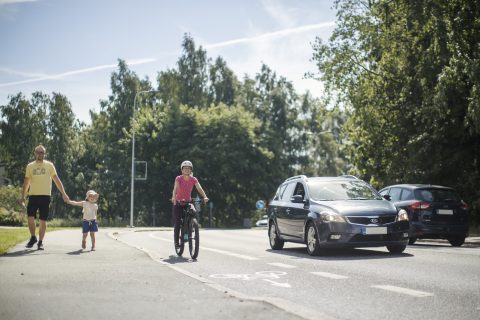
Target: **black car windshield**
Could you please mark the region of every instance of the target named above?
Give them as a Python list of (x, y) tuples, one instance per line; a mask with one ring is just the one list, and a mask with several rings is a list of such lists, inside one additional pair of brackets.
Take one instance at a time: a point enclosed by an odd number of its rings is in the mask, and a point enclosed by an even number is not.
[(454, 201), (456, 202), (460, 201), (460, 198), (457, 192), (453, 190), (449, 189), (440, 189), (431, 188), (427, 189), (419, 189), (415, 191), (415, 194), (417, 198), (423, 201), (432, 202), (446, 201), (446, 202), (450, 201)]
[(308, 181), (309, 192), (310, 196), (313, 200), (320, 201), (349, 200), (381, 200), (382, 198), (366, 183), (360, 180), (351, 180), (317, 181)]

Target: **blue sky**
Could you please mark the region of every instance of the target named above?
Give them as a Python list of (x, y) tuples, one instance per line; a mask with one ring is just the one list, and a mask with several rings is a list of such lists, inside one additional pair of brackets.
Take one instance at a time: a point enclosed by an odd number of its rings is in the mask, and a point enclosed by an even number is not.
[(110, 93), (110, 75), (116, 68), (118, 58), (126, 60), (130, 68), (141, 78), (148, 76), (155, 86), (158, 71), (176, 67), (176, 62), (181, 54), (181, 42), (185, 33), (189, 33), (194, 39), (197, 46), (202, 45), (211, 59), (221, 55), (241, 80), (246, 73), (252, 77), (259, 71), (263, 62), (278, 74), (293, 82), (298, 92), (302, 93), (308, 89), (316, 96), (321, 96), (322, 86), (318, 81), (302, 79), (306, 71), (316, 71), (314, 63), (310, 61), (313, 51), (311, 45), (317, 35), (326, 41), (334, 28), (335, 13), (332, 0), (241, 0), (237, 1), (213, 0), (39, 0), (0, 0), (0, 97), (0, 105), (7, 104), (10, 96), (22, 91), (29, 99), (32, 92), (39, 91), (46, 93), (58, 92), (67, 96), (77, 117), (82, 121), (89, 122), (89, 110), (99, 110), (99, 100), (107, 98)]

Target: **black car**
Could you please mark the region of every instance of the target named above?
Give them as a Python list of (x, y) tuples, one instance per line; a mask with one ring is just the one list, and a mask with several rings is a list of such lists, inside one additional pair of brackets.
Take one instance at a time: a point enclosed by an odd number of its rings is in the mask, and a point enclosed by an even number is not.
[(307, 177), (303, 175), (289, 178), (280, 185), (267, 210), (269, 218), (268, 229), (269, 240), (271, 248), (275, 250), (282, 249), (286, 241), (306, 244), (308, 253), (312, 255), (319, 255), (323, 248), (348, 247), (371, 247), (386, 246), (391, 253), (400, 253), (404, 251), (408, 242), (409, 221), (405, 210), (398, 209), (390, 202), (381, 197), (369, 184), (352, 176), (328, 177)]
[(452, 246), (461, 246), (464, 242), (468, 234), (468, 210), (469, 206), (463, 201), (455, 189), (442, 186), (418, 184), (400, 184), (386, 187), (380, 190), (380, 194), (388, 199), (399, 208), (406, 210), (410, 219), (409, 244), (414, 244), (417, 239), (447, 239)]

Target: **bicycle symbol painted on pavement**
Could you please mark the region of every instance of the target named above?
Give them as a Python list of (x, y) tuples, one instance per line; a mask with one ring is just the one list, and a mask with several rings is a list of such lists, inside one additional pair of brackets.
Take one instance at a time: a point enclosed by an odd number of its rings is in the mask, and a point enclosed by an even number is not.
[(280, 279), (281, 277), (286, 275), (288, 273), (281, 271), (260, 271), (253, 274), (214, 274), (209, 276), (217, 279), (234, 279), (246, 281), (255, 280), (262, 280), (268, 282), (272, 285), (287, 288), (292, 287), (287, 283), (283, 283), (275, 281), (276, 279)]

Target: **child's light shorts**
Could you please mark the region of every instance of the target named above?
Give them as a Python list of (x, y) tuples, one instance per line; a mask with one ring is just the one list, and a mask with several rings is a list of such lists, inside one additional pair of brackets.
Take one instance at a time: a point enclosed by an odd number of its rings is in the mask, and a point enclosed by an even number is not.
[(83, 233), (94, 232), (98, 232), (98, 226), (96, 220), (83, 220), (82, 225), (82, 229)]

